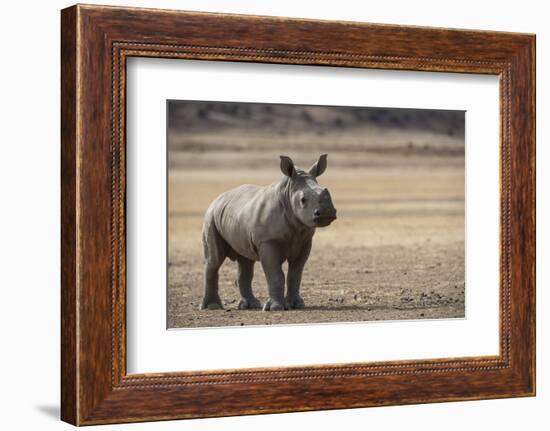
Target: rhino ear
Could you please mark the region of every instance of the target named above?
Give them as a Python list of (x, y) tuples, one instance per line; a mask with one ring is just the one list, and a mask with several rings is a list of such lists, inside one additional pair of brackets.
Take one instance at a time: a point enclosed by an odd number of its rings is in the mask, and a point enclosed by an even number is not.
[(294, 164), (291, 158), (290, 157), (281, 155), (280, 158), (280, 168), (283, 174), (287, 176), (291, 177), (294, 175), (295, 169)]
[(318, 161), (310, 168), (309, 173), (311, 175), (315, 177), (322, 175), (326, 169), (327, 167), (327, 154), (324, 154), (320, 156)]

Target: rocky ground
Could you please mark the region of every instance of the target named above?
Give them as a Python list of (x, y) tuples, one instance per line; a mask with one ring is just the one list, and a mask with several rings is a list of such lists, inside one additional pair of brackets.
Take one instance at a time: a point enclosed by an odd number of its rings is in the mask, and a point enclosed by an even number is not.
[[(233, 183), (253, 182), (243, 173), (217, 171), (211, 175), (183, 174), (172, 177), (170, 186), (173, 208), (170, 219), (168, 310), (168, 327), (175, 328), (187, 327), (226, 326), (407, 319), (456, 318), (464, 316), (464, 204), (460, 191), (463, 178), (461, 173), (427, 175), (382, 172), (368, 175), (334, 170), (331, 177), (328, 170), (324, 183), (330, 189), (339, 212), (339, 219), (326, 229), (317, 229), (312, 252), (305, 269), (302, 286), (302, 293), (307, 309), (282, 312), (242, 311), (237, 309), (239, 298), (238, 289), (235, 285), (237, 265), (228, 259), (220, 270), (220, 294), (226, 310), (199, 311), (202, 292), (202, 251), (200, 241), (201, 211), (193, 206), (204, 207), (217, 193), (217, 189)], [(255, 294), (262, 301), (266, 300), (267, 289), (261, 265), (256, 264), (253, 285)], [(190, 189), (193, 180), (197, 184)]]
[[(465, 316), (464, 255), (464, 177), (464, 113), (456, 111), (331, 107), (235, 103), (170, 101), (168, 112), (168, 328), (175, 328), (407, 319), (458, 318)], [(329, 189), (338, 212), (338, 220), (327, 228), (317, 230), (312, 252), (304, 272), (302, 294), (306, 304), (306, 310), (280, 312), (238, 311), (239, 294), (235, 283), (237, 264), (227, 260), (220, 270), (220, 294), (226, 310), (198, 311), (202, 293), (202, 265), (201, 226), (206, 207), (222, 192), (245, 183), (266, 185), (280, 179), (279, 154), (290, 155), (298, 166), (308, 168), (323, 153), (328, 153), (328, 169), (318, 182)], [(257, 263), (253, 286), (256, 295), (264, 302), (267, 291), (261, 266)]]

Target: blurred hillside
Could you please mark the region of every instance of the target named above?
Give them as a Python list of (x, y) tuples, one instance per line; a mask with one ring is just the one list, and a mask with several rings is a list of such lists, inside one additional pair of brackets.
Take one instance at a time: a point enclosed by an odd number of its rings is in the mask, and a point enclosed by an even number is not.
[(401, 156), (423, 159), (422, 165), (438, 162), (440, 157), (457, 159), (458, 164), (463, 164), (464, 150), (465, 116), (463, 111), (317, 106), (223, 102), (181, 101), (168, 101), (168, 141), (170, 166), (192, 168), (223, 166), (239, 153), (240, 167), (247, 168), (258, 166), (265, 161), (283, 153), (306, 159), (322, 152), (331, 154), (332, 164), (348, 167), (393, 163), (388, 157), (404, 163)]

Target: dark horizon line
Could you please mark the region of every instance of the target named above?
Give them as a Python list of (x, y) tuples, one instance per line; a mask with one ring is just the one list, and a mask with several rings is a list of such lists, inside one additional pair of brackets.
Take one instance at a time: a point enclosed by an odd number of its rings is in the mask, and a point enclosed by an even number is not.
[(468, 110), (459, 110), (435, 108), (417, 108), (395, 107), (373, 106), (333, 105), (322, 105), (318, 104), (296, 103), (266, 102), (229, 101), (207, 100), (177, 99), (166, 99), (166, 104), (175, 103), (188, 103), (192, 102), (197, 103), (207, 103), (230, 104), (266, 105), (287, 106), (292, 106), (330, 108), (339, 108), (362, 109), (378, 109), (401, 110), (433, 111), (446, 112), (459, 112), (466, 113)]

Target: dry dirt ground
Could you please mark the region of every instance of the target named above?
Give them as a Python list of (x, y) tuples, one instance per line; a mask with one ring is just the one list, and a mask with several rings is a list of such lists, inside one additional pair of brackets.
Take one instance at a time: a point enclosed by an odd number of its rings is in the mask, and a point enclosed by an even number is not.
[[(172, 328), (357, 321), (465, 317), (464, 258), (464, 179), (463, 158), (438, 156), (430, 161), (430, 154), (420, 154), (416, 163), (417, 153), (392, 155), (392, 166), (376, 162), (376, 152), (372, 153), (367, 168), (352, 166), (359, 158), (348, 152), (345, 156), (349, 163), (342, 162), (331, 168), (331, 160), (341, 156), (329, 154), (329, 169), (318, 181), (330, 190), (339, 216), (338, 220), (327, 228), (317, 230), (311, 255), (304, 272), (302, 288), (306, 309), (280, 312), (265, 312), (258, 310), (238, 311), (239, 293), (235, 284), (237, 265), (227, 259), (220, 271), (220, 293), (225, 310), (199, 311), (202, 292), (202, 251), (200, 233), (203, 215), (210, 202), (223, 191), (244, 183), (268, 184), (280, 178), (277, 154), (262, 154), (266, 168), (240, 170), (228, 168), (234, 160), (239, 161), (239, 154), (229, 154), (230, 160), (223, 161), (224, 154), (212, 156), (214, 160), (222, 160), (219, 167), (193, 165), (192, 158), (187, 158), (186, 169), (171, 168), (169, 178), (168, 328)], [(262, 302), (266, 300), (267, 290), (264, 275), (258, 262), (255, 266), (253, 286), (255, 294)]]

